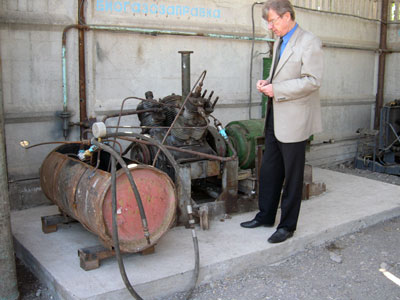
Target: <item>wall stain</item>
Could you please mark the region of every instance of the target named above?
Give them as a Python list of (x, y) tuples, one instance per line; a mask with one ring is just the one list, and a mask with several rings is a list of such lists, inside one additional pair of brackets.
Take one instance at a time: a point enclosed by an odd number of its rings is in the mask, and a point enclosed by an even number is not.
[(103, 61), (105, 57), (105, 55), (101, 47), (100, 46), (99, 42), (96, 42), (96, 52), (97, 58), (100, 62), (104, 62)]

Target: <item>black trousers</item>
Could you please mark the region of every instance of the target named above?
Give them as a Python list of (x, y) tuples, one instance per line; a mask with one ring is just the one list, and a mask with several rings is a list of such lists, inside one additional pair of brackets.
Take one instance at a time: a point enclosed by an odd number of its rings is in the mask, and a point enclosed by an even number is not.
[(259, 208), (260, 212), (256, 215), (256, 220), (265, 223), (274, 224), (280, 198), (281, 200), (281, 218), (277, 229), (284, 228), (290, 231), (296, 230), (300, 208), (302, 195), (304, 171), (306, 141), (294, 143), (283, 143), (277, 140), (274, 133), (273, 116), (272, 107), (268, 110), (265, 134), (266, 134), (265, 149), (263, 156), (260, 172), (259, 193)]

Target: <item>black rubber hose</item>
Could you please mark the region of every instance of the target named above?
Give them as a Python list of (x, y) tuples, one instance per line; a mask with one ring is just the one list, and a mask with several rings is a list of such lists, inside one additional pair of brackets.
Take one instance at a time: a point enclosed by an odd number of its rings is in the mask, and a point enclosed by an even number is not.
[(136, 199), (138, 206), (142, 224), (144, 235), (146, 238), (149, 245), (150, 245), (150, 236), (148, 228), (148, 224), (146, 216), (141, 198), (131, 173), (128, 168), (125, 162), (122, 158), (114, 149), (109, 146), (102, 144), (98, 142), (93, 138), (91, 141), (92, 144), (107, 152), (116, 159), (123, 169), (130, 183)]
[(193, 282), (191, 287), (186, 295), (186, 300), (192, 299), (191, 298), (193, 292), (196, 287), (199, 275), (200, 268), (199, 267), (200, 262), (199, 251), (198, 240), (194, 228), (192, 228), (192, 236), (194, 249), (195, 257), (195, 268), (193, 272)]
[(117, 213), (116, 180), (116, 161), (115, 156), (111, 155), (111, 180), (112, 202), (112, 230), (113, 234), (112, 237), (114, 245), (114, 248), (119, 268), (120, 273), (126, 287), (132, 296), (137, 300), (144, 300), (140, 297), (132, 286), (127, 276), (122, 257), (120, 250), (118, 231), (117, 219), (116, 217)]
[[(107, 137), (113, 137), (130, 136), (142, 139), (152, 143), (152, 144), (160, 149), (166, 156), (175, 169), (176, 178), (178, 178), (178, 184), (180, 184), (178, 175), (179, 167), (175, 159), (169, 151), (160, 143), (154, 139), (141, 134), (130, 132), (120, 132), (114, 133), (107, 134)], [(193, 278), (192, 285), (186, 296), (186, 299), (189, 300), (196, 286), (198, 281), (200, 268), (199, 266), (200, 262), (199, 251), (198, 240), (194, 228), (192, 228), (192, 236), (194, 248), (195, 258), (195, 266), (193, 274)], [(233, 147), (233, 151), (235, 151)]]

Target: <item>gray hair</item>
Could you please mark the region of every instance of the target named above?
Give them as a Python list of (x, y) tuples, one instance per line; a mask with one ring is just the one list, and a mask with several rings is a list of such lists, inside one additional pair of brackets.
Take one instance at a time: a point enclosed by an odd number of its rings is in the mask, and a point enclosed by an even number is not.
[(263, 19), (267, 20), (268, 15), (268, 11), (271, 9), (275, 11), (278, 15), (282, 17), (286, 12), (289, 12), (292, 20), (294, 21), (295, 19), (295, 12), (293, 7), (290, 1), (288, 0), (269, 0), (265, 2), (265, 3), (262, 10), (262, 15)]

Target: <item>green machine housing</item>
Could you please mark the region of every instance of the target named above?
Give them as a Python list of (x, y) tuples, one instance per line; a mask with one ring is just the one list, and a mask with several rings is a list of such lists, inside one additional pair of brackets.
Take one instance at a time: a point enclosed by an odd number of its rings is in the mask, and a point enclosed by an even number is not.
[(264, 127), (265, 119), (255, 119), (251, 120), (247, 120), (235, 121), (229, 123), (226, 127), (226, 132), (233, 146), (237, 153), (239, 160), (239, 167), (242, 169), (249, 169), (255, 167), (256, 155), (257, 138), (264, 136)]

